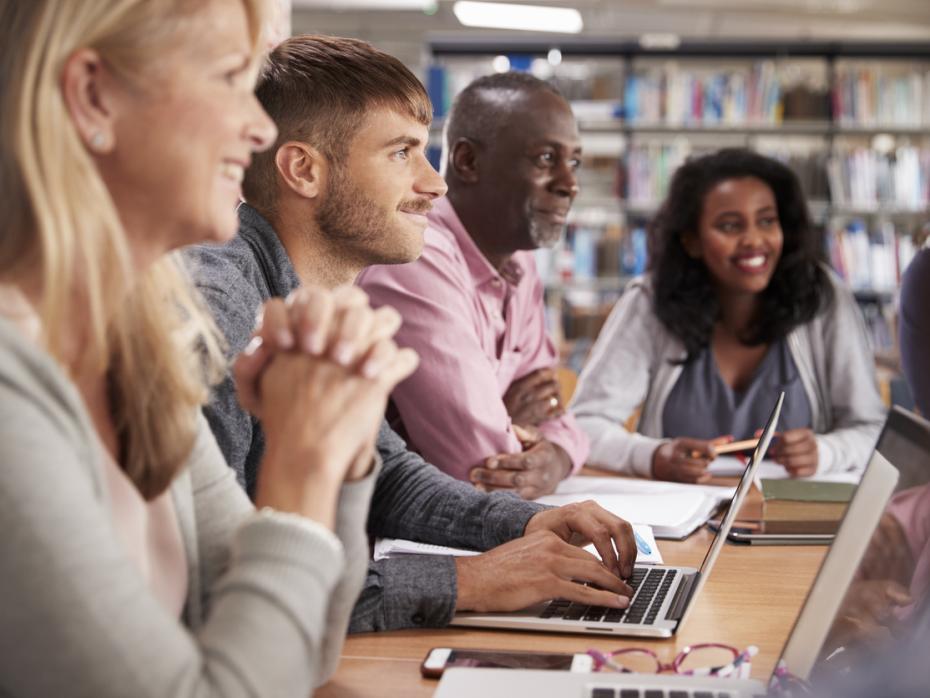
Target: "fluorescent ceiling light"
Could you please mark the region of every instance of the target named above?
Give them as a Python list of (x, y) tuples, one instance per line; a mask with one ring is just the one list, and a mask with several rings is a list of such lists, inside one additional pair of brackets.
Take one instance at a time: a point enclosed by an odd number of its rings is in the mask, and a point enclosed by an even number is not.
[(437, 0), (293, 0), (293, 6), (297, 8), (337, 10), (417, 10), (424, 11), (435, 9)]
[(454, 14), (464, 26), (475, 27), (570, 33), (580, 33), (583, 27), (582, 17), (578, 10), (572, 8), (550, 7), (489, 2), (483, 2), (460, 0), (453, 5)]

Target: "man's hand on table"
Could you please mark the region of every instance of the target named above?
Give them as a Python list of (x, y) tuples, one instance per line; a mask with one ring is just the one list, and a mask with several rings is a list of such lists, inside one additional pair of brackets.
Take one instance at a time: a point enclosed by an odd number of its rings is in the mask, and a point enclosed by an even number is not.
[[(608, 512), (595, 503), (588, 501), (546, 510), (535, 514), (527, 524), (523, 536), (478, 556), (456, 558), (458, 581), (457, 609), (462, 610), (489, 611), (514, 611), (554, 598), (563, 598), (584, 603), (625, 609), (633, 592), (621, 578), (630, 578), (636, 557), (636, 546), (631, 524)], [(593, 542), (603, 561), (578, 547)], [(601, 589), (583, 586), (583, 582), (591, 582)]]
[(526, 449), (519, 453), (507, 453), (490, 456), (469, 471), (471, 480), (479, 490), (489, 492), (501, 489), (513, 491), (525, 499), (534, 499), (554, 492), (559, 482), (571, 473), (572, 465), (570, 458), (564, 449), (551, 441), (539, 439), (538, 432), (514, 425), (514, 430)]

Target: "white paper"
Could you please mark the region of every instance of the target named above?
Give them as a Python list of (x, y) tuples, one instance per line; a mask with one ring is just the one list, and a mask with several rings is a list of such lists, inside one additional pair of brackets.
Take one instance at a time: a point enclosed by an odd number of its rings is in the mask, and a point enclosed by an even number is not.
[(583, 477), (571, 477), (559, 484), (555, 494), (540, 498), (538, 502), (557, 506), (587, 500), (593, 500), (612, 513), (634, 524), (646, 524), (652, 526), (657, 537), (680, 539), (707, 521), (720, 503), (732, 498), (736, 488), (702, 485), (693, 485), (641, 479), (609, 477)]
[(622, 494), (598, 494), (594, 496), (590, 494), (555, 494), (539, 499), (541, 503), (558, 506), (593, 499), (604, 508), (622, 518), (634, 523), (647, 523), (651, 526), (673, 528), (690, 519), (705, 506), (705, 494), (698, 492), (672, 492), (666, 493), (648, 494), (644, 493), (633, 496)]
[(479, 555), (479, 551), (468, 550), (418, 542), (404, 539), (382, 538), (376, 540), (374, 551), (374, 561), (398, 555), (412, 554), (435, 555), (470, 556)]
[[(466, 556), (473, 556), (481, 553), (477, 551), (455, 548), (401, 539), (382, 538), (376, 540), (374, 551), (374, 560), (411, 554)], [(651, 552), (647, 553), (638, 550), (637, 557), (637, 563), (648, 564), (661, 564), (663, 560), (651, 527), (647, 525), (634, 525), (634, 531), (642, 540)], [(599, 558), (597, 551), (592, 543), (583, 548)]]
[(592, 497), (603, 494), (619, 494), (638, 495), (643, 494), (702, 493), (720, 502), (729, 500), (735, 492), (735, 487), (723, 487), (715, 485), (701, 485), (678, 483), (639, 478), (574, 476), (564, 480), (558, 485), (555, 494), (535, 500), (546, 504), (548, 497), (566, 494), (586, 494)]

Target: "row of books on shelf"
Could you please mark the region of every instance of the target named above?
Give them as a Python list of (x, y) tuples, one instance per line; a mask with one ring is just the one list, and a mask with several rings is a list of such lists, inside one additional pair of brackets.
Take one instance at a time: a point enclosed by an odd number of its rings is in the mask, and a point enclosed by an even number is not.
[[(555, 248), (537, 250), (537, 266), (545, 283), (550, 286), (568, 282), (577, 286), (588, 285), (596, 290), (600, 280), (602, 289), (619, 290), (622, 280), (644, 273), (648, 262), (648, 233), (645, 226), (634, 226), (625, 230), (615, 224), (604, 227), (584, 226), (570, 226), (563, 241)], [(898, 288), (902, 275), (916, 252), (916, 246), (912, 235), (889, 220), (870, 223), (863, 219), (855, 218), (845, 223), (831, 221), (824, 233), (825, 255), (832, 268), (853, 290), (887, 294)]]
[(634, 206), (648, 207), (653, 206), (664, 198), (668, 190), (672, 175), (693, 151), (687, 142), (678, 141), (674, 143), (635, 143), (629, 148), (619, 173), (618, 191)]
[[(596, 116), (625, 119), (632, 124), (679, 126), (774, 125), (795, 121), (835, 123), (842, 127), (895, 127), (910, 128), (930, 126), (930, 69), (907, 69), (877, 65), (865, 67), (841, 66), (837, 68), (832, 92), (825, 84), (813, 87), (798, 81), (797, 72), (781, 69), (773, 60), (754, 62), (743, 68), (720, 70), (682, 69), (676, 61), (635, 72), (626, 78), (622, 100), (605, 108)], [(594, 104), (581, 104), (579, 114), (582, 118), (593, 115)]]
[[(723, 66), (674, 60), (636, 65), (627, 75), (618, 61), (616, 69), (586, 72), (581, 75), (557, 72), (550, 80), (561, 88), (582, 120), (625, 120), (633, 125), (662, 125), (673, 127), (734, 126), (773, 126), (793, 122), (813, 122), (848, 127), (922, 128), (930, 126), (930, 67), (926, 62), (876, 61), (867, 63), (837, 62), (831, 77), (825, 60), (813, 65), (800, 61), (767, 59)], [(455, 94), (474, 78), (489, 70), (484, 62), (469, 67), (451, 68), (436, 63), (427, 69), (426, 84), (437, 117), (445, 116)], [(530, 70), (533, 62), (511, 57), (513, 68)]]
[(925, 210), (930, 204), (930, 148), (903, 145), (890, 152), (882, 152), (872, 149), (858, 147), (837, 149), (826, 161), (831, 201), (836, 205), (850, 207), (853, 203), (865, 209), (886, 208), (909, 210)]
[[(619, 228), (598, 229), (591, 227), (573, 227), (557, 248), (537, 251), (537, 264), (547, 288), (561, 288), (563, 303), (549, 309), (551, 327), (558, 320), (566, 338), (595, 337), (614, 301), (621, 294), (626, 281), (645, 272), (647, 267), (647, 230), (638, 225), (620, 234)], [(864, 220), (854, 219), (844, 225), (834, 224), (825, 231), (826, 256), (833, 269), (858, 294), (870, 345), (877, 352), (891, 351), (895, 346), (894, 304), (887, 301), (897, 289), (902, 274), (914, 256), (916, 248), (913, 238), (904, 231), (897, 230), (888, 222), (869, 228)]]
[[(767, 154), (784, 162), (798, 175), (805, 195), (813, 201), (830, 201), (834, 207), (845, 209), (904, 211), (924, 211), (930, 209), (930, 147), (902, 145), (889, 152), (837, 143), (830, 152), (819, 150), (802, 154), (790, 151), (770, 150)], [(653, 207), (665, 197), (674, 171), (688, 156), (702, 152), (682, 140), (671, 143), (636, 143), (630, 146), (619, 166), (616, 190), (633, 208)]]
[(902, 274), (914, 256), (916, 249), (912, 236), (898, 232), (891, 221), (880, 222), (870, 228), (863, 219), (854, 219), (844, 224), (834, 222), (829, 225), (826, 232), (827, 255), (832, 268), (855, 290), (863, 291), (892, 292), (898, 287)]
[(832, 93), (825, 87), (815, 88), (784, 78), (774, 61), (759, 61), (743, 68), (716, 71), (681, 69), (676, 62), (634, 73), (625, 78), (623, 100), (599, 115), (626, 119), (633, 124), (663, 124), (671, 126), (774, 125), (792, 121), (834, 121), (842, 127), (870, 126), (917, 127), (930, 125), (930, 69), (889, 72), (889, 68), (879, 65), (867, 67), (838, 67)]
[(609, 225), (605, 227), (583, 226), (570, 226), (563, 241), (552, 249), (544, 248), (536, 250), (536, 264), (545, 285), (551, 287), (566, 283), (579, 287), (591, 286), (593, 290), (619, 291), (623, 280), (645, 273), (647, 265), (647, 232), (644, 226), (633, 227), (622, 234), (619, 226)]
[(680, 68), (677, 62), (670, 62), (661, 67), (629, 75), (625, 82), (622, 108), (619, 115), (633, 123), (642, 122), (651, 124), (694, 125), (757, 123), (774, 124), (782, 120), (782, 88), (774, 61), (760, 61), (741, 69), (722, 71), (697, 71)]
[(930, 125), (930, 70), (900, 70), (890, 73), (891, 67), (878, 63), (868, 66), (841, 66), (837, 69), (833, 94), (833, 112), (839, 125), (862, 125), (919, 126)]

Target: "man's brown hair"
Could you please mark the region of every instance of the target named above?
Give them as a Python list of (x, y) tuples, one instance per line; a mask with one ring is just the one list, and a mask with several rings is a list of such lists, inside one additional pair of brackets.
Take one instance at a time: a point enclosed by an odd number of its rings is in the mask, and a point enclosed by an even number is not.
[(256, 155), (244, 178), (243, 193), (246, 200), (265, 215), (273, 213), (276, 197), (275, 154), (282, 143), (295, 140), (307, 143), (318, 150), (334, 164), (345, 158), (354, 132), (359, 129), (368, 109), (386, 107), (410, 116), (426, 126), (432, 119), (432, 106), (423, 85), (398, 59), (361, 40), (313, 35), (304, 35), (287, 39), (270, 53), (257, 83), (256, 96), (278, 128), (278, 139), (273, 147)]

